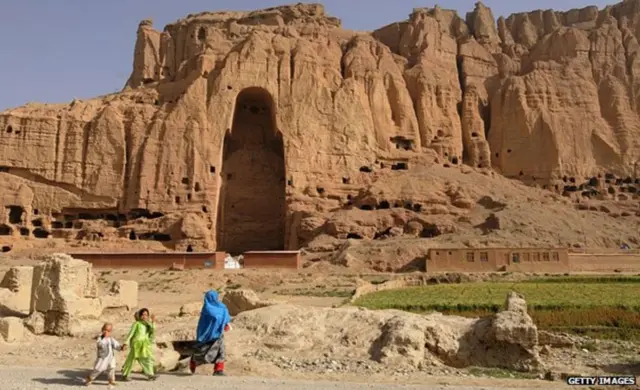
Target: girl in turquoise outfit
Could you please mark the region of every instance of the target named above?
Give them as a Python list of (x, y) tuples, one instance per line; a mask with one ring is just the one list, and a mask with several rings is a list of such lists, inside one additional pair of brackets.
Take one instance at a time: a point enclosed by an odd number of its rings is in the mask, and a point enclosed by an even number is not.
[(155, 380), (154, 368), (155, 360), (153, 354), (152, 346), (155, 338), (155, 316), (151, 316), (151, 320), (149, 322), (149, 313), (148, 309), (144, 308), (137, 312), (135, 316), (136, 320), (132, 326), (129, 333), (126, 338), (123, 345), (125, 347), (129, 346), (129, 352), (122, 370), (122, 379), (126, 381), (130, 380), (130, 376), (135, 360), (139, 363), (144, 373), (149, 380)]

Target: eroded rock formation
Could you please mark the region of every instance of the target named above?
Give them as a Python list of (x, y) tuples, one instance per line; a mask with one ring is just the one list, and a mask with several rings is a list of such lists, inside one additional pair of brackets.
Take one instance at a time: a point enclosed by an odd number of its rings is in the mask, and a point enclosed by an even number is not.
[[(420, 219), (419, 213), (446, 214), (441, 198), (450, 198), (455, 207), (470, 209), (472, 202), (461, 188), (447, 188), (441, 195), (412, 192), (393, 174), (440, 164), (492, 168), (506, 176), (560, 190), (568, 176), (580, 182), (599, 175), (635, 176), (640, 128), (640, 59), (640, 0), (629, 0), (601, 10), (591, 7), (566, 12), (534, 11), (495, 20), (491, 10), (480, 3), (463, 19), (452, 10), (416, 8), (408, 19), (368, 33), (345, 30), (317, 4), (286, 6), (251, 12), (221, 12), (190, 15), (157, 32), (150, 21), (142, 21), (138, 29), (132, 73), (123, 92), (84, 101), (55, 105), (30, 104), (0, 113), (0, 174), (3, 178), (0, 215), (0, 235), (75, 238), (94, 241), (109, 237), (156, 240), (170, 243), (171, 249), (215, 249), (239, 252), (244, 250), (298, 248), (323, 232), (338, 238), (404, 234), (432, 234), (435, 228)], [(364, 211), (374, 199), (377, 208), (401, 209), (370, 224), (359, 223), (359, 234), (332, 213), (355, 205)], [(372, 183), (392, 193), (385, 200), (372, 190)]]
[(336, 356), (345, 354), (351, 357), (372, 359), (393, 367), (409, 366), (417, 368), (444, 365), (456, 367), (478, 366), (499, 367), (524, 371), (533, 371), (543, 366), (539, 355), (538, 335), (536, 325), (526, 311), (526, 303), (522, 297), (511, 292), (506, 301), (506, 308), (493, 316), (475, 319), (443, 315), (439, 313), (420, 315), (393, 310), (372, 311), (350, 307), (334, 309), (291, 306), (287, 304), (271, 306), (243, 312), (234, 318), (234, 331), (249, 331), (249, 340), (242, 341), (257, 347), (289, 352), (301, 357), (333, 351)]

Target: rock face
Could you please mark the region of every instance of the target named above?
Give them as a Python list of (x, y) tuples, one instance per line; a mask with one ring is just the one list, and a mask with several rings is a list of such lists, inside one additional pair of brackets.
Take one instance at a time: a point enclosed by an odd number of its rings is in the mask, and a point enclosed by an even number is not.
[[(480, 3), (463, 19), (452, 10), (416, 8), (408, 19), (370, 32), (347, 31), (318, 4), (301, 4), (250, 12), (221, 12), (190, 15), (157, 32), (147, 20), (138, 27), (133, 71), (122, 93), (58, 105), (28, 105), (0, 113), (0, 174), (4, 179), (1, 189), (0, 235), (105, 240), (118, 237), (162, 241), (174, 249), (215, 249), (233, 251), (297, 248), (323, 233), (336, 237), (431, 234), (428, 226), (407, 225), (421, 214), (447, 213), (441, 199), (412, 191), (407, 172), (440, 164), (492, 168), (506, 176), (559, 189), (565, 176), (580, 181), (606, 173), (633, 177), (640, 149), (636, 140), (640, 134), (639, 0), (629, 0), (601, 10), (592, 7), (564, 12), (540, 11), (516, 14), (496, 22), (490, 9)], [(379, 188), (387, 189), (384, 202), (373, 205), (382, 209), (410, 207), (411, 215), (385, 215), (370, 224), (338, 215), (353, 207), (364, 209), (380, 194)], [(461, 195), (454, 203), (462, 209), (471, 207), (473, 201)], [(355, 233), (350, 225), (360, 225), (362, 232)]]
[[(254, 347), (286, 351), (304, 358), (308, 353), (344, 355), (356, 359), (372, 359), (393, 367), (411, 366), (422, 370), (434, 365), (446, 365), (456, 367), (478, 366), (497, 367), (527, 371), (537, 370), (541, 365), (538, 351), (536, 326), (526, 312), (526, 303), (524, 312), (509, 303), (505, 310), (491, 317), (472, 319), (438, 314), (420, 315), (391, 310), (385, 311), (373, 311), (351, 308), (330, 309), (324, 308), (306, 308), (287, 305), (277, 305), (244, 312), (234, 318), (234, 329), (248, 332), (246, 343)], [(512, 296), (507, 301), (512, 302), (522, 297)]]

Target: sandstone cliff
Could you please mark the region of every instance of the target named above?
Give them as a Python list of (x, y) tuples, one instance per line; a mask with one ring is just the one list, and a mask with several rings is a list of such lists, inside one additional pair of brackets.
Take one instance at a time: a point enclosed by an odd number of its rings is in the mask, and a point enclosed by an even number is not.
[[(365, 33), (345, 30), (317, 4), (286, 6), (251, 12), (221, 12), (190, 15), (156, 32), (149, 20), (139, 23), (132, 73), (122, 93), (58, 105), (31, 104), (0, 113), (0, 172), (4, 180), (1, 193), (0, 234), (49, 237), (102, 239), (106, 234), (131, 239), (148, 238), (169, 243), (172, 248), (216, 248), (233, 251), (298, 247), (323, 233), (338, 237), (373, 236), (394, 226), (431, 235), (425, 216), (451, 213), (455, 218), (478, 199), (468, 199), (449, 183), (442, 182), (433, 192), (411, 183), (416, 172), (437, 165), (452, 167), (464, 164), (475, 170), (492, 169), (503, 175), (557, 191), (602, 190), (585, 184), (605, 175), (634, 179), (640, 131), (640, 0), (629, 0), (602, 10), (592, 7), (565, 12), (533, 11), (495, 20), (491, 10), (480, 3), (463, 19), (453, 11), (441, 9), (415, 9), (408, 19)], [(354, 233), (352, 214), (335, 223), (336, 214), (353, 209), (399, 209), (412, 215), (372, 217)], [(417, 218), (421, 227), (403, 226)], [(381, 223), (380, 218), (397, 222)]]

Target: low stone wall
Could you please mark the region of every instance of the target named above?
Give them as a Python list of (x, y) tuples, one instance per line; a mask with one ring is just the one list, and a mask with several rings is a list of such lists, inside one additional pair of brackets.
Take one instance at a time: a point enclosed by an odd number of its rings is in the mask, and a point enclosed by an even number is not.
[[(90, 262), (94, 268), (167, 268), (174, 267), (182, 269), (213, 269), (224, 270), (226, 252), (179, 252), (113, 253), (69, 253), (75, 258)], [(300, 251), (251, 251), (243, 253), (243, 268), (268, 268), (291, 269), (300, 269), (302, 265)]]
[(174, 252), (158, 253), (149, 252), (145, 253), (69, 253), (72, 257), (86, 261), (92, 264), (93, 268), (166, 268), (175, 267), (187, 269), (196, 269), (203, 268), (224, 269), (224, 260), (227, 253), (221, 252), (208, 252), (204, 253), (182, 252)]
[(570, 272), (640, 272), (640, 253), (616, 253), (607, 252), (603, 253), (569, 253), (570, 265)]
[(355, 302), (359, 297), (376, 292), (409, 287), (423, 286), (427, 284), (427, 280), (424, 278), (407, 277), (409, 278), (401, 278), (387, 281), (380, 284), (373, 284), (363, 281), (356, 289), (350, 300), (351, 303)]
[(302, 265), (301, 256), (299, 251), (252, 251), (243, 253), (243, 268), (271, 268), (294, 269), (300, 269)]

